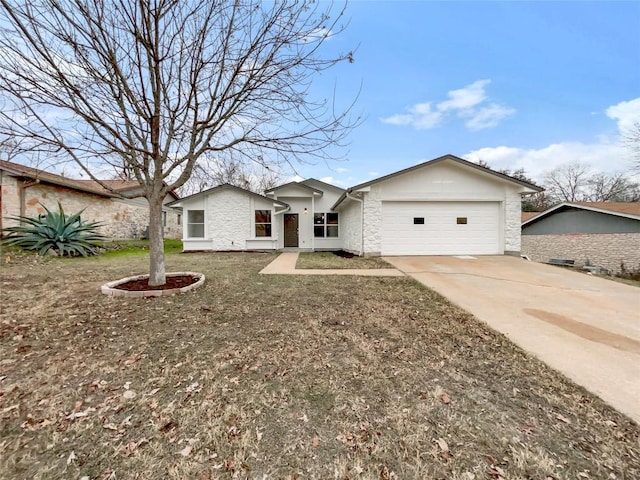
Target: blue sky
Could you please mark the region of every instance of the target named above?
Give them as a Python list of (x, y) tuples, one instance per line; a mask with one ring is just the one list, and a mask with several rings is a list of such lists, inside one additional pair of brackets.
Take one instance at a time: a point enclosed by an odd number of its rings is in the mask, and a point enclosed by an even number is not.
[(355, 0), (348, 5), (349, 25), (345, 32), (330, 39), (327, 48), (343, 51), (356, 47), (355, 63), (341, 65), (323, 74), (314, 86), (320, 93), (336, 86), (340, 100), (350, 99), (361, 89), (356, 108), (366, 119), (352, 134), (345, 161), (299, 166), (298, 173), (304, 177), (322, 178), (341, 186), (348, 186), (449, 153), (473, 160), (483, 159), (495, 168), (523, 168), (536, 179), (559, 164), (580, 160), (601, 171), (621, 171), (629, 167), (629, 155), (620, 142), (620, 130), (640, 120), (640, 2), (590, 1), (489, 2), (375, 1)]

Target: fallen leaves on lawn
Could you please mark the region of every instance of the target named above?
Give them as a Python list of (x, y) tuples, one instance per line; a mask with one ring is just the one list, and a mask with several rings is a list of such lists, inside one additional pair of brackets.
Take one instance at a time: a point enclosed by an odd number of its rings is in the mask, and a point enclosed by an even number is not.
[(145, 437), (137, 441), (131, 441), (126, 444), (120, 448), (119, 453), (127, 457), (133, 455), (138, 448), (142, 445), (149, 442)]

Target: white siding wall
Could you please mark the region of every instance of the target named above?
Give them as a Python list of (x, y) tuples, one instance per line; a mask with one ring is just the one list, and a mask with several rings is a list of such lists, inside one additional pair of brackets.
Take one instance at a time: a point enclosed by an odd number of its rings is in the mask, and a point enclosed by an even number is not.
[[(284, 197), (278, 196), (278, 200), (286, 203), (290, 206), (290, 210), (285, 214), (298, 214), (298, 248), (305, 249), (313, 249), (313, 224), (312, 203), (311, 198), (289, 197)], [(284, 248), (284, 224), (283, 215), (278, 215), (280, 223), (278, 227), (279, 240), (278, 243), (278, 248)], [(307, 208), (307, 213), (303, 213), (305, 208)]]
[[(314, 207), (314, 212), (321, 213), (331, 212), (331, 208), (342, 194), (342, 191), (324, 187), (323, 185), (311, 182), (313, 187), (324, 191), (322, 197), (315, 197), (313, 201)], [(343, 221), (342, 216), (339, 211), (339, 220), (338, 237), (322, 238), (313, 237), (313, 246), (315, 250), (337, 250), (343, 248)]]
[(205, 234), (204, 238), (189, 238), (188, 231), (188, 226), (189, 210), (205, 210), (205, 199), (201, 197), (191, 200), (184, 201), (182, 209), (183, 217), (182, 216), (183, 234), (182, 238), (183, 246), (183, 251), (211, 250), (211, 242), (207, 233), (206, 216), (205, 219)]

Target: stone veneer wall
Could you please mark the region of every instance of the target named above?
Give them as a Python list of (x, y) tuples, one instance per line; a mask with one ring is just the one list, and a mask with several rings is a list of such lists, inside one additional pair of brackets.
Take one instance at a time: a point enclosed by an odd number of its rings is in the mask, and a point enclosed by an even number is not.
[[(100, 230), (105, 235), (110, 238), (129, 239), (142, 237), (148, 224), (148, 205), (145, 198), (127, 199), (121, 199), (105, 197), (62, 187), (39, 183), (25, 188), (25, 216), (36, 216), (44, 212), (43, 204), (50, 210), (57, 209), (57, 201), (61, 203), (66, 213), (73, 214), (85, 208), (82, 219), (88, 222), (101, 222), (105, 224)], [(20, 206), (18, 180), (14, 177), (4, 174), (2, 178), (1, 192), (2, 196), (2, 226), (7, 227), (17, 222), (5, 218), (20, 215)], [(165, 228), (165, 238), (181, 238), (182, 228), (178, 223), (178, 212), (173, 209), (165, 207), (167, 214), (167, 224)]]
[(343, 249), (356, 254), (362, 254), (362, 204), (355, 200), (350, 200), (345, 207), (342, 207), (339, 212), (340, 218), (340, 222), (341, 236), (343, 240)]
[(380, 199), (380, 189), (378, 185), (373, 185), (370, 189), (364, 196), (364, 217), (365, 221), (363, 226), (364, 256), (376, 256), (381, 254), (382, 238), (382, 202)]
[(521, 209), (522, 199), (520, 194), (516, 190), (506, 189), (505, 203), (504, 208), (505, 217), (504, 246), (504, 254), (514, 254), (519, 255), (521, 251)]
[(568, 259), (575, 260), (576, 265), (583, 266), (588, 263), (592, 265), (604, 267), (614, 273), (619, 273), (622, 262), (628, 270), (640, 269), (640, 233), (615, 233), (613, 234), (573, 234), (551, 235), (522, 235), (522, 253), (528, 255), (532, 260), (540, 262), (548, 262), (550, 258)]

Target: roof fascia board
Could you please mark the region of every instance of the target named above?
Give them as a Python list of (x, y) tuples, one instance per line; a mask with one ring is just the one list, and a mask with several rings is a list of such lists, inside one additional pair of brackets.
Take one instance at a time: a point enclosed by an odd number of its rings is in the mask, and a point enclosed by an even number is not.
[(522, 223), (522, 227), (546, 217), (563, 208), (574, 208), (601, 213), (640, 221), (640, 216), (631, 214), (602, 209), (595, 207), (587, 206), (569, 202), (564, 202), (560, 204), (550, 208), (548, 210), (544, 211)]
[(275, 205), (286, 207), (290, 206), (288, 204), (279, 200), (272, 198), (229, 184), (223, 184), (202, 191), (180, 199), (176, 201), (166, 204), (167, 206), (174, 207), (172, 206), (182, 207), (182, 203), (187, 200), (189, 201), (202, 196), (228, 189), (235, 190), (248, 195), (272, 202)]

